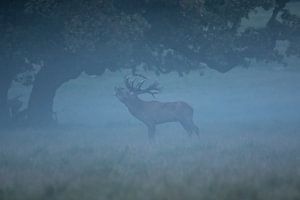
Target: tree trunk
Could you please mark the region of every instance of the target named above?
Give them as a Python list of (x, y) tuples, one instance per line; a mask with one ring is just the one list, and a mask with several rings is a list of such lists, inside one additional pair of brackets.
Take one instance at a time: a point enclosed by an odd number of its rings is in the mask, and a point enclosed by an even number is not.
[(69, 67), (69, 65), (55, 65), (47, 66), (43, 67), (37, 75), (34, 84), (31, 94), (28, 107), (27, 114), (27, 120), (30, 126), (48, 126), (55, 125), (56, 121), (53, 115), (53, 107), (54, 99), (57, 89), (64, 83), (72, 79), (76, 78), (80, 75), (81, 71), (79, 68), (73, 67)]
[(7, 73), (3, 66), (0, 66), (1, 67), (0, 71), (1, 75), (0, 80), (0, 128), (7, 127), (9, 124), (10, 120), (8, 104), (7, 105), (8, 92), (9, 88), (10, 88), (13, 77), (11, 74)]
[(5, 80), (1, 80), (0, 87), (0, 127), (4, 127), (7, 126), (10, 120), (9, 114), (9, 110), (7, 102), (7, 96), (10, 85), (10, 81)]
[(30, 98), (28, 109), (28, 121), (30, 125), (42, 126), (47, 125), (53, 124), (53, 115), (52, 111), (54, 96), (55, 98), (55, 93), (59, 86), (58, 85), (55, 80), (50, 80), (53, 76), (53, 74), (49, 74), (45, 71), (48, 71), (43, 69), (37, 75), (32, 91)]

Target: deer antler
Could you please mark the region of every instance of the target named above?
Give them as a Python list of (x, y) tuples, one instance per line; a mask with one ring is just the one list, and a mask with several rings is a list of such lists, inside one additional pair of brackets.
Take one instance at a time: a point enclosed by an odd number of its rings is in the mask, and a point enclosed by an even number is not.
[(161, 91), (161, 87), (160, 87), (158, 82), (155, 82), (153, 83), (146, 88), (142, 89), (141, 88), (138, 92), (138, 94), (142, 94), (146, 93), (151, 94), (154, 98), (155, 96), (155, 95), (159, 93)]
[(144, 79), (138, 82), (137, 78), (136, 78), (132, 80), (127, 76), (125, 79), (125, 84), (128, 90), (138, 95), (140, 94), (144, 94), (146, 93), (151, 94), (154, 98), (156, 93), (157, 94), (161, 91), (161, 87), (160, 87), (158, 82), (157, 81), (153, 83), (147, 87), (143, 89), (142, 87), (147, 78), (143, 76), (138, 76), (143, 78)]

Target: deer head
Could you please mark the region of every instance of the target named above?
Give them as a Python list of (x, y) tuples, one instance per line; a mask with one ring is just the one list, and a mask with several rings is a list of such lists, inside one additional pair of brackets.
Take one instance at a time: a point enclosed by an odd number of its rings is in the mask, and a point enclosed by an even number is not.
[(153, 97), (160, 92), (161, 89), (158, 82), (155, 82), (145, 88), (143, 88), (143, 84), (145, 83), (146, 79), (145, 77), (142, 77), (142, 79), (138, 80), (138, 78), (136, 78), (132, 79), (127, 76), (124, 81), (126, 87), (115, 87), (115, 95), (122, 103), (130, 102), (136, 99), (138, 95), (145, 94), (151, 94)]

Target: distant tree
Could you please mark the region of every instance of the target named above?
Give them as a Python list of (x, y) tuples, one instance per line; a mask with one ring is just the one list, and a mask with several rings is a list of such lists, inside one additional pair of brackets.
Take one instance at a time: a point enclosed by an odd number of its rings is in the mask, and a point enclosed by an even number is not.
[[(28, 36), (26, 30), (26, 19), (21, 15), (23, 8), (23, 1), (12, 0), (10, 1), (1, 1), (0, 6), (0, 71), (0, 127), (6, 126), (10, 123), (10, 119), (8, 101), (8, 91), (10, 87), (12, 82), (16, 77), (17, 74), (29, 70), (31, 70), (31, 66), (25, 63), (26, 53), (26, 48), (23, 42)], [(15, 14), (20, 12), (20, 15)]]

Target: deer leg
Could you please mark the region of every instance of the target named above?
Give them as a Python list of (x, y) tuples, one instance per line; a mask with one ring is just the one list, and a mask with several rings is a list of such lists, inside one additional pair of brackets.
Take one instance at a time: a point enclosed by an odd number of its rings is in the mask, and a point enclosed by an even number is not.
[(199, 128), (194, 124), (193, 123), (193, 128), (196, 135), (199, 136)]
[(147, 125), (148, 129), (148, 135), (149, 139), (154, 139), (155, 135), (155, 125), (151, 124), (149, 124)]
[(195, 125), (193, 121), (191, 121), (193, 120), (189, 121), (189, 126), (193, 133), (195, 133), (198, 137), (199, 135), (199, 128)]
[(189, 135), (190, 137), (192, 135), (193, 131), (190, 126), (186, 121), (180, 121), (180, 123), (185, 130)]
[(190, 135), (192, 135), (194, 132), (198, 137), (199, 135), (199, 128), (194, 124), (193, 119), (187, 119), (189, 120), (184, 120), (180, 122), (184, 128), (189, 134)]

